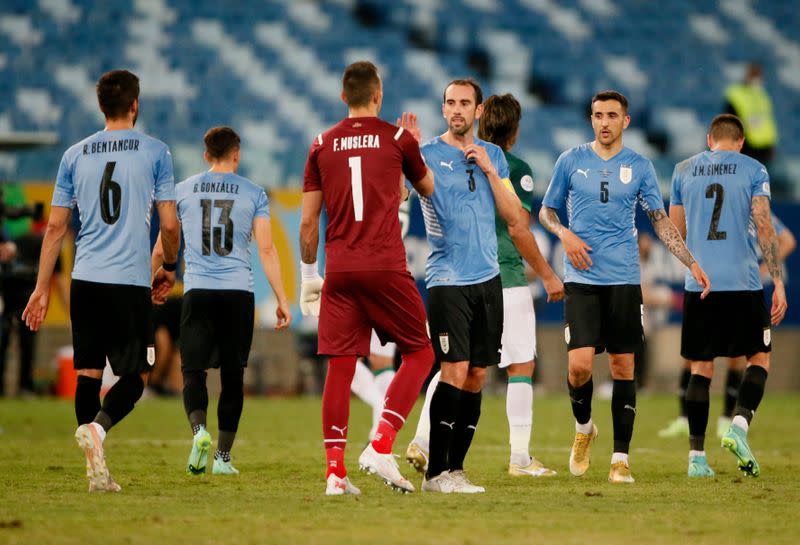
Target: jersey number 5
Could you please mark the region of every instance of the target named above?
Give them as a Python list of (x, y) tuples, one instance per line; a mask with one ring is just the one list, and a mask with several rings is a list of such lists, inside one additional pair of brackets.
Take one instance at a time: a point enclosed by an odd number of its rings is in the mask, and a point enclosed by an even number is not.
[[(234, 225), (230, 216), (234, 202), (233, 200), (219, 200), (201, 199), (201, 205), (203, 213), (202, 222), (202, 255), (211, 255), (212, 237), (213, 239), (213, 249), (216, 254), (222, 256), (226, 256), (231, 253), (233, 246), (233, 235)], [(211, 228), (211, 216), (212, 208), (217, 208), (221, 209), (218, 224), (222, 227), (217, 227)]]
[(349, 167), (351, 171), (351, 187), (355, 218), (355, 221), (359, 222), (363, 220), (363, 198), (362, 177), (361, 156), (348, 157)]
[(121, 186), (116, 182), (112, 180), (113, 173), (117, 162), (107, 162), (104, 171), (100, 186), (100, 202), (101, 216), (104, 222), (110, 225), (115, 224), (119, 218), (121, 207)]
[(706, 198), (715, 198), (712, 216), (707, 236), (707, 240), (726, 240), (727, 236), (727, 231), (718, 231), (719, 222), (724, 199), (724, 187), (718, 183), (714, 183), (707, 186), (705, 194)]

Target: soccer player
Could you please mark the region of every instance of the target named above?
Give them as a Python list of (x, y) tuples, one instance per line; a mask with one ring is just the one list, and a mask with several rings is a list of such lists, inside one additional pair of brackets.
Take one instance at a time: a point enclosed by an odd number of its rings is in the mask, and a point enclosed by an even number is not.
[(503, 296), (497, 255), (496, 212), (508, 225), (510, 230), (519, 228), (521, 205), (509, 181), (508, 164), (500, 147), (477, 138), (473, 135), (475, 122), (483, 112), (481, 87), (473, 79), (458, 79), (449, 83), (443, 93), (442, 113), (448, 124), (448, 131), (422, 146), (422, 152), (435, 177), (437, 189), (433, 196), (420, 196), (427, 237), (432, 250), (426, 265), (426, 284), (429, 290), (428, 307), (430, 330), (437, 357), (441, 364), (441, 379), (430, 399), (430, 456), (422, 487), (424, 491), (447, 493), (481, 493), (485, 488), (472, 484), (464, 471), (464, 461), (478, 424), (481, 406), (481, 391), (486, 377), (486, 367), (500, 363), (500, 351), (503, 328)]
[[(715, 291), (703, 300), (699, 294), (701, 289), (692, 278), (686, 278), (681, 347), (681, 355), (690, 361), (692, 372), (686, 393), (690, 438), (688, 473), (689, 477), (709, 477), (715, 475), (705, 457), (704, 442), (709, 410), (709, 391), (715, 357), (746, 357), (748, 364), (743, 377), (732, 423), (722, 439), (722, 446), (736, 456), (740, 470), (747, 476), (758, 477), (761, 469), (747, 442), (748, 428), (762, 398), (769, 369), (771, 345), (771, 327), (780, 324), (787, 309), (777, 238), (771, 221), (769, 176), (765, 167), (757, 161), (740, 153), (745, 139), (741, 120), (730, 114), (721, 114), (712, 121), (707, 139), (709, 150), (698, 154), (677, 165), (673, 174), (670, 217), (686, 236), (687, 244), (714, 278)], [(774, 284), (771, 312), (766, 308), (756, 252), (748, 233), (749, 225), (754, 225), (763, 255)]]
[[(206, 383), (207, 369), (220, 368), (221, 391), (217, 409), (219, 438), (212, 469), (213, 474), (231, 475), (240, 473), (231, 463), (231, 452), (243, 407), (243, 380), (252, 341), (254, 322), (254, 300), (250, 248), (251, 232), (255, 238), (262, 267), (277, 299), (276, 329), (283, 330), (291, 323), (291, 315), (281, 278), (279, 257), (272, 241), (268, 199), (263, 189), (248, 179), (237, 175), (241, 155), (239, 135), (230, 127), (213, 127), (205, 135), (205, 158), (210, 166), (209, 170), (189, 178), (176, 186), (177, 210), (185, 245), (184, 299), (181, 314), (182, 341), (180, 346), (183, 378), (183, 401), (194, 437), (186, 471), (194, 475), (205, 474), (211, 437), (206, 428), (208, 397)], [(153, 269), (161, 262), (161, 244), (157, 242), (153, 255)], [(154, 303), (166, 301), (167, 292), (154, 292)]]
[[(581, 476), (589, 469), (591, 445), (598, 433), (591, 417), (593, 356), (607, 349), (613, 382), (612, 407), (614, 442), (609, 481), (616, 483), (633, 483), (628, 454), (636, 410), (636, 389), (634, 379), (634, 354), (643, 342), (642, 301), (637, 236), (634, 220), (636, 203), (640, 203), (652, 222), (657, 235), (667, 247), (691, 272), (706, 296), (710, 287), (709, 280), (689, 251), (675, 226), (665, 212), (659, 185), (651, 162), (623, 145), (623, 133), (630, 123), (627, 98), (615, 91), (604, 91), (593, 96), (591, 104), (591, 122), (596, 140), (565, 151), (557, 161), (540, 213), (541, 224), (561, 239), (565, 252), (565, 340), (568, 346), (568, 384), (573, 413), (576, 420), (576, 433), (570, 456), (569, 468), (573, 475)], [(569, 223), (568, 228), (561, 224), (556, 211), (566, 206)]]
[[(508, 376), (506, 408), (509, 425), (511, 450), (508, 473), (513, 476), (553, 476), (555, 472), (530, 455), (529, 446), (533, 420), (532, 407), (533, 395), (532, 378), (536, 348), (535, 317), (532, 297), (527, 285), (523, 257), (530, 263), (538, 276), (542, 279), (550, 301), (559, 301), (563, 296), (563, 285), (542, 255), (529, 225), (533, 198), (533, 175), (530, 166), (510, 152), (518, 136), (521, 106), (512, 94), (501, 96), (490, 96), (483, 104), (483, 112), (479, 120), (478, 135), (480, 139), (501, 146), (509, 166), (509, 178), (521, 205), (519, 221), (510, 229), (498, 214), (495, 222), (504, 311), (501, 360), (499, 366), (507, 370)], [(427, 463), (430, 426), (429, 407), (432, 393), (437, 387), (440, 376), (438, 372), (430, 382), (415, 438), (407, 449), (407, 460), (419, 471), (423, 472)]]
[[(165, 261), (153, 280), (155, 287), (168, 290), (174, 282), (179, 235), (171, 154), (165, 144), (134, 129), (139, 110), (139, 78), (127, 70), (115, 70), (102, 75), (96, 86), (98, 101), (106, 120), (105, 128), (72, 146), (64, 153), (57, 176), (49, 221), (42, 247), (37, 285), (22, 316), (32, 330), (39, 328), (48, 310), (50, 281), (73, 206), (77, 205), (81, 220), (71, 286), (71, 316), (75, 366), (78, 376), (75, 404), (78, 426), (75, 436), (86, 457), (90, 491), (120, 491), (106, 467), (103, 444), (107, 432), (131, 412), (143, 391), (147, 374), (155, 359), (151, 321), (150, 219), (154, 197), (157, 205)], [(119, 380), (106, 395), (101, 406), (99, 396), (106, 357)]]
[[(377, 475), (395, 489), (410, 493), (415, 487), (403, 477), (391, 452), (394, 441), (415, 401), (434, 361), (421, 297), (407, 268), (398, 215), (403, 174), (421, 195), (429, 196), (433, 191), (433, 177), (419, 153), (418, 130), (406, 130), (376, 118), (382, 105), (382, 81), (374, 64), (362, 60), (347, 67), (343, 75), (342, 99), (348, 106), (348, 117), (317, 137), (311, 147), (305, 169), (300, 238), (302, 264), (301, 311), (319, 316), (318, 338), (319, 354), (330, 356), (322, 403), (322, 420), (327, 462), (326, 495), (360, 494), (347, 475), (344, 460), (349, 414), (350, 386), (358, 357), (368, 356), (372, 328), (383, 341), (395, 341), (404, 361), (389, 387), (376, 436), (358, 458), (361, 468)], [(321, 211), (324, 204), (327, 213), (325, 282), (319, 275), (316, 262)], [(415, 119), (412, 114), (404, 114), (404, 120)]]

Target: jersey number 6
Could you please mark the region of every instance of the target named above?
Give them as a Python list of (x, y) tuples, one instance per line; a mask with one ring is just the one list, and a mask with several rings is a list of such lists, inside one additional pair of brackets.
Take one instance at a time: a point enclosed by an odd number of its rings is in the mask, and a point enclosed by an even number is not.
[(112, 180), (113, 173), (117, 162), (107, 162), (104, 171), (100, 186), (100, 202), (101, 216), (104, 222), (110, 225), (115, 224), (119, 218), (121, 206), (121, 188), (119, 184)]

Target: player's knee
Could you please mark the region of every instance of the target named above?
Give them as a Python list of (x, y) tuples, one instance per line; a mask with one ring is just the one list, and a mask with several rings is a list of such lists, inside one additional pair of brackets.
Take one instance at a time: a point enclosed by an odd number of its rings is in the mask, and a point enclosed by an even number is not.
[(534, 369), (534, 361), (525, 363), (513, 364), (509, 365), (507, 369), (507, 373), (509, 377), (532, 377)]
[(769, 353), (762, 352), (754, 355), (748, 359), (748, 367), (755, 365), (763, 368), (767, 371), (769, 371), (770, 365), (770, 360)]
[(481, 391), (486, 379), (486, 368), (471, 367), (468, 372), (465, 380), (462, 389), (468, 392), (476, 393)]
[(75, 371), (78, 376), (85, 376), (91, 378), (97, 379), (101, 379), (103, 374), (103, 369), (80, 369)]
[(462, 389), (467, 377), (469, 370), (468, 361), (454, 363), (444, 362), (441, 365), (441, 381), (456, 387), (457, 388)]
[(592, 369), (590, 364), (589, 366), (583, 365), (574, 365), (570, 362), (568, 373), (568, 377), (569, 383), (575, 387), (581, 386), (589, 381), (592, 376)]
[(692, 374), (701, 376), (711, 379), (713, 376), (713, 361), (692, 361), (691, 364), (691, 370)]
[(226, 391), (242, 391), (243, 387), (244, 367), (238, 367), (234, 369), (229, 368), (223, 369), (222, 368), (220, 376), (222, 389)]

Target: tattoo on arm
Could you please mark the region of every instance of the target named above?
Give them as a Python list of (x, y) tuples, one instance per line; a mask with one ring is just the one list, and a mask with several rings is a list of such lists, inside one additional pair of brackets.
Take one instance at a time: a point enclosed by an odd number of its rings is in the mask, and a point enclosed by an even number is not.
[(647, 214), (651, 222), (658, 237), (675, 257), (688, 268), (696, 261), (686, 245), (680, 233), (673, 223), (669, 218), (664, 209), (659, 209), (654, 211), (648, 211)]
[(559, 219), (556, 210), (545, 206), (543, 206), (539, 215), (540, 222), (545, 228), (556, 236), (560, 237), (564, 230), (564, 228)]
[(768, 197), (759, 196), (752, 198), (752, 216), (757, 228), (758, 238), (764, 259), (771, 276), (775, 280), (782, 278), (782, 271), (777, 238), (771, 219), (771, 215), (769, 201)]

